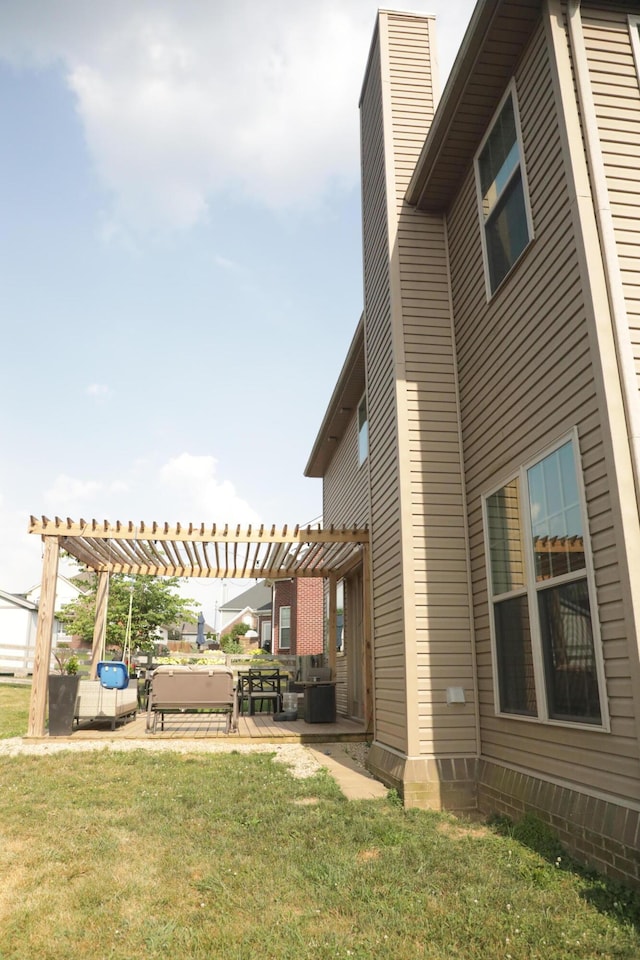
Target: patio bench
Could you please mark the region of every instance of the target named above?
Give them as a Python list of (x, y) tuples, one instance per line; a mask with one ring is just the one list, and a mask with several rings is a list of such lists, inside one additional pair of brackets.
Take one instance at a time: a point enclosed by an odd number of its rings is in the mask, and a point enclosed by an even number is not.
[(158, 715), (161, 715), (161, 729), (164, 730), (165, 713), (223, 712), (226, 716), (226, 733), (238, 730), (238, 706), (232, 668), (219, 665), (160, 665), (153, 671), (148, 698), (146, 732), (156, 733)]

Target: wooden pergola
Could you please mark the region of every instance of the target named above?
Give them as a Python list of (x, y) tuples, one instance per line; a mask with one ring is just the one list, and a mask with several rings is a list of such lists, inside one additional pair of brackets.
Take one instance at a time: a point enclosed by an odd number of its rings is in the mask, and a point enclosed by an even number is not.
[[(112, 573), (221, 579), (286, 579), (303, 577), (328, 579), (329, 588), (329, 637), (336, 636), (337, 583), (362, 564), (363, 574), (365, 717), (369, 725), (372, 717), (372, 682), (370, 621), (369, 534), (368, 529), (305, 527), (265, 527), (193, 524), (144, 523), (49, 519), (43, 516), (40, 520), (31, 516), (29, 532), (41, 536), (44, 544), (42, 576), (28, 728), (28, 736), (43, 737), (45, 732), (46, 697), (55, 613), (55, 596), (60, 550), (64, 551), (97, 573), (98, 579), (92, 662), (93, 677), (106, 631), (109, 577)], [(336, 648), (330, 642), (328, 653), (330, 665), (335, 675)]]

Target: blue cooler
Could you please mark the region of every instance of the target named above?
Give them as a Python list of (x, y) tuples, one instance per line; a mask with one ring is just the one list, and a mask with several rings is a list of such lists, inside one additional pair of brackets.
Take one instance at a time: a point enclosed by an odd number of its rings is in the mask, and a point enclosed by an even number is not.
[(97, 675), (103, 687), (111, 689), (124, 689), (128, 687), (129, 681), (129, 673), (127, 663), (118, 661), (100, 661), (97, 666)]

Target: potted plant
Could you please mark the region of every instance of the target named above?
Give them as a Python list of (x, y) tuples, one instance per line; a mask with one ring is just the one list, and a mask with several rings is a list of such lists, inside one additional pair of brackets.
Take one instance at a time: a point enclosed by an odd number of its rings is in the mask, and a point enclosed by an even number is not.
[(79, 679), (78, 673), (80, 664), (77, 655), (67, 649), (59, 648), (54, 654), (58, 670), (54, 673), (50, 674), (48, 679), (49, 731), (49, 736), (69, 736), (72, 732), (75, 713)]

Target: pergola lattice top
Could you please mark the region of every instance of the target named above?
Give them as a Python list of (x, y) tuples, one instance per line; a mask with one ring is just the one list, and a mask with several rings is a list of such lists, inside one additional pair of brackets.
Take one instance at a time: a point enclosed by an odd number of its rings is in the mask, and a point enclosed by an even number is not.
[(59, 547), (95, 571), (142, 575), (217, 578), (280, 578), (343, 576), (360, 562), (363, 546), (369, 542), (368, 529), (341, 529), (314, 527), (274, 528), (207, 525), (144, 523), (120, 522), (50, 519), (43, 516), (41, 520), (31, 517), (29, 533), (58, 538)]

